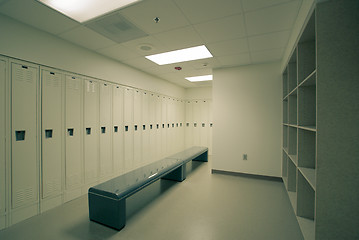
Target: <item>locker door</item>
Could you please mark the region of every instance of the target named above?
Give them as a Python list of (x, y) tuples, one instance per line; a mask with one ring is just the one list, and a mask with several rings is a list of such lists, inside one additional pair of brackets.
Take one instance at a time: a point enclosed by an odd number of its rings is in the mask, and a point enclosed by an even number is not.
[(62, 140), (63, 132), (62, 125), (63, 121), (62, 116), (63, 116), (62, 109), (62, 96), (63, 74), (46, 70), (42, 70), (42, 198), (46, 198), (52, 196), (60, 195), (62, 190), (62, 156), (63, 158), (62, 149)]
[(157, 94), (155, 98), (156, 110), (156, 114), (155, 121), (156, 123), (155, 128), (155, 132), (156, 140), (155, 159), (158, 160), (162, 157), (162, 151), (161, 132), (161, 126), (162, 110), (161, 97), (158, 95)]
[[(6, 201), (6, 192), (5, 187), (6, 181), (5, 158), (5, 148), (6, 150), (5, 141), (5, 130), (6, 132), (5, 118), (7, 117), (6, 110), (6, 98), (5, 100), (6, 92), (6, 74), (7, 70), (5, 61), (0, 59), (0, 215), (4, 214), (6, 210), (5, 199)], [(0, 228), (1, 230), (1, 226), (0, 224)]]
[(113, 173), (112, 147), (112, 141), (111, 143), (112, 137), (112, 85), (105, 83), (100, 83), (100, 177), (107, 177)]
[(161, 147), (162, 153), (162, 157), (165, 157), (167, 154), (167, 99), (166, 97), (162, 97), (162, 120), (161, 133), (162, 149)]
[(98, 171), (99, 165), (99, 84), (97, 81), (86, 79), (84, 82), (84, 131), (84, 167), (85, 183), (89, 184), (97, 181), (99, 175)]
[(200, 120), (201, 118), (200, 125), (200, 145), (203, 146), (208, 147), (208, 129), (209, 129), (208, 125), (209, 111), (208, 106), (208, 101), (205, 100), (201, 100), (200, 103)]
[(154, 94), (150, 94), (149, 97), (149, 118), (150, 122), (149, 129), (149, 137), (150, 141), (149, 146), (149, 154), (150, 162), (153, 162), (155, 158), (156, 144), (156, 133), (155, 128), (156, 124), (155, 121), (156, 107), (155, 102), (155, 98)]
[(182, 99), (179, 104), (179, 138), (179, 150), (182, 151), (185, 147), (185, 134), (184, 130), (185, 118), (185, 103)]
[(194, 130), (193, 123), (194, 125), (193, 118), (193, 102), (189, 101), (186, 101), (185, 109), (186, 113), (185, 130), (185, 142), (186, 148), (193, 146), (193, 128)]
[(193, 144), (196, 146), (200, 146), (200, 134), (201, 120), (200, 116), (201, 112), (200, 104), (199, 101), (194, 101), (193, 104), (193, 122), (194, 120), (193, 129)]
[(213, 111), (213, 105), (212, 100), (209, 100), (209, 154), (212, 155), (213, 141)]
[(66, 75), (65, 80), (66, 78), (65, 107), (65, 112), (66, 120), (65, 118), (66, 134), (65, 143), (66, 149), (65, 172), (66, 178), (65, 176), (66, 188), (68, 190), (72, 190), (78, 187), (81, 187), (83, 174), (83, 167), (82, 163), (83, 151), (82, 141), (83, 137), (82, 126), (82, 112), (83, 108), (82, 101), (82, 79), (74, 76)]
[(134, 96), (133, 89), (127, 87), (124, 91), (124, 123), (124, 141), (125, 153), (124, 151), (125, 159), (125, 167), (126, 171), (133, 169), (134, 149), (133, 121), (134, 103)]
[(142, 133), (142, 146), (143, 164), (148, 163), (149, 161), (149, 120), (148, 122), (149, 110), (148, 94), (147, 92), (143, 92), (142, 95), (142, 129), (141, 127)]
[(172, 100), (171, 98), (167, 98), (167, 135), (167, 155), (173, 154), (172, 153)]
[(142, 92), (138, 90), (134, 90), (134, 141), (134, 166), (137, 167), (141, 165), (142, 163), (142, 133), (141, 129), (142, 119)]
[(12, 81), (12, 163), (12, 182), (11, 186), (12, 202), (12, 208), (16, 208), (32, 204), (38, 202), (38, 185), (39, 185), (37, 153), (37, 98), (38, 76), (38, 69), (34, 67), (15, 63), (12, 63), (11, 75)]
[(123, 123), (124, 107), (123, 102), (124, 104), (124, 90), (122, 87), (118, 86), (113, 86), (113, 152), (114, 168), (115, 172), (119, 173), (124, 172), (124, 127), (123, 129), (124, 124)]

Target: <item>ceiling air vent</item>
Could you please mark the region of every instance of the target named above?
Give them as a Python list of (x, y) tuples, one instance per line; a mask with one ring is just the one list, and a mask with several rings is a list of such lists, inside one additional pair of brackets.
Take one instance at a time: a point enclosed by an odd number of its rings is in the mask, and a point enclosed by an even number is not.
[(104, 36), (109, 39), (118, 43), (121, 43), (144, 37), (149, 35), (143, 31), (130, 22), (118, 12), (116, 12), (109, 15), (104, 16), (100, 18), (96, 19), (85, 25), (87, 27)]

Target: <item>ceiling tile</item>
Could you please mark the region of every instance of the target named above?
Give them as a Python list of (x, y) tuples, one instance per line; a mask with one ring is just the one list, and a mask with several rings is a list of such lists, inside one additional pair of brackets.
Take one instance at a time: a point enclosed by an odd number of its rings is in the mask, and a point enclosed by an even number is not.
[(261, 34), (280, 31), (287, 30), (291, 29), (297, 16), (299, 9), (300, 5), (300, 1), (293, 1), (288, 3), (279, 5), (272, 7), (263, 9), (256, 11), (245, 13), (246, 25), (248, 36), (256, 35)]
[(191, 47), (201, 45), (205, 44), (204, 43), (202, 39), (194, 29), (191, 25), (186, 27), (177, 29), (161, 33), (154, 35), (154, 36), (162, 42), (163, 42), (165, 46), (173, 50), (174, 50)]
[(57, 35), (71, 29), (79, 25), (79, 23), (42, 4), (36, 1), (18, 0), (13, 0), (9, 1), (5, 1), (1, 6), (0, 11), (2, 13), (34, 27), (48, 32)]
[[(127, 19), (147, 33), (150, 34), (158, 33), (189, 25), (189, 23), (178, 7), (171, 1), (167, 0), (146, 0), (122, 10), (119, 12), (127, 18)], [(153, 19), (157, 17), (161, 18), (159, 22), (155, 23)]]
[(153, 68), (159, 66), (156, 64), (149, 60), (144, 57), (140, 56), (142, 57), (126, 60), (122, 62), (128, 65), (133, 66), (135, 68), (140, 69)]
[(115, 44), (116, 43), (112, 41), (93, 31), (85, 27), (81, 26), (80, 26), (61, 34), (58, 36), (76, 44), (93, 50), (99, 49), (110, 46)]
[(284, 32), (279, 32), (261, 35), (253, 37), (248, 38), (249, 48), (252, 51), (257, 51), (273, 49), (282, 48), (286, 47), (291, 31), (282, 31)]
[[(171, 50), (170, 49), (164, 46), (163, 42), (152, 36), (148, 36), (146, 37), (130, 41), (123, 43), (123, 45), (130, 49), (131, 49), (141, 56), (145, 56), (159, 53), (167, 51)], [(140, 48), (144, 46), (146, 46), (151, 48), (153, 49), (147, 50), (143, 50)]]
[(223, 41), (209, 44), (207, 46), (212, 54), (215, 56), (221, 56), (232, 55), (250, 51), (249, 50), (247, 38), (241, 38), (239, 39), (235, 39), (227, 41)]
[(141, 56), (134, 51), (128, 48), (121, 44), (116, 44), (116, 45), (105, 48), (104, 48), (97, 50), (97, 52), (104, 55), (117, 60), (122, 61), (131, 59), (138, 58)]
[(278, 48), (280, 49), (275, 49), (262, 51), (254, 52), (251, 53), (251, 58), (253, 63), (262, 63), (274, 61), (280, 60), (282, 58), (284, 50), (284, 48)]
[(242, 0), (242, 4), (244, 12), (245, 11), (251, 11), (263, 8), (265, 8), (276, 5), (291, 1), (294, 1), (292, 0)]
[(208, 22), (195, 25), (193, 26), (196, 30), (204, 40), (207, 43), (211, 43), (231, 39), (240, 38), (246, 36), (246, 32), (245, 31), (243, 15), (239, 14)]
[(193, 24), (195, 24), (211, 20), (217, 19), (243, 12), (242, 11), (241, 0), (206, 0), (205, 2), (200, 0), (174, 0), (177, 5), (182, 11), (187, 18)]
[(222, 65), (227, 67), (228, 66), (238, 66), (251, 64), (251, 60), (250, 55), (249, 53), (243, 53), (241, 54), (228, 56), (218, 57), (218, 59), (222, 64)]

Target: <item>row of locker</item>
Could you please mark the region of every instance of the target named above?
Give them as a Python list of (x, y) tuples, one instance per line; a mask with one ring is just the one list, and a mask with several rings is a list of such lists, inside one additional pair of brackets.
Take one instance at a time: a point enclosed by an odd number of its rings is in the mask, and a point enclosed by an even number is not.
[[(186, 147), (194, 145), (210, 145), (212, 123), (211, 122), (210, 101), (185, 101), (141, 90), (123, 86), (15, 60), (0, 59), (1, 67), (1, 88), (4, 92), (1, 99), (1, 113), (12, 112), (7, 121), (11, 123), (11, 144), (9, 158), (11, 169), (5, 169), (5, 142), (1, 142), (2, 151), (0, 166), (2, 180), (0, 188), (0, 215), (7, 217), (8, 225), (18, 222), (26, 218), (87, 193), (88, 187), (135, 168), (169, 155)], [(5, 139), (6, 113), (1, 120), (1, 141)], [(11, 106), (6, 110), (6, 89), (10, 94)], [(11, 84), (6, 85), (6, 76)]]

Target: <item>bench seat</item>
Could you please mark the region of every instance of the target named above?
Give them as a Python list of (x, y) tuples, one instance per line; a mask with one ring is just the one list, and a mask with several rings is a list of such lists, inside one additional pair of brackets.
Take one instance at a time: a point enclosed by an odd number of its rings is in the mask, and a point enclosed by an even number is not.
[(90, 220), (94, 221), (119, 230), (125, 226), (126, 220), (126, 198), (139, 191), (145, 187), (161, 178), (176, 181), (183, 181), (186, 177), (186, 163), (192, 160), (208, 162), (208, 148), (204, 147), (192, 147), (185, 150), (145, 166), (139, 168), (127, 173), (90, 188), (88, 192), (89, 206), (89, 214)]

